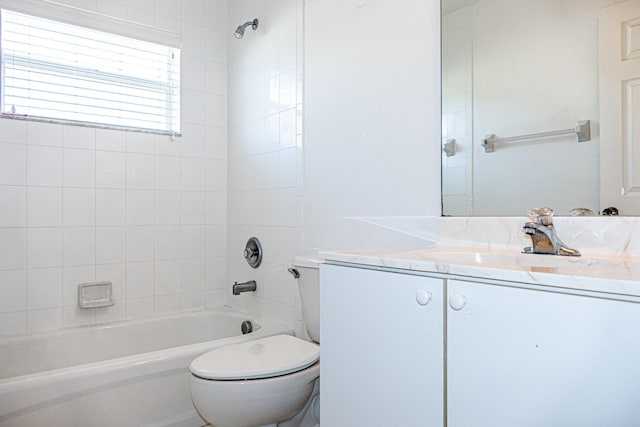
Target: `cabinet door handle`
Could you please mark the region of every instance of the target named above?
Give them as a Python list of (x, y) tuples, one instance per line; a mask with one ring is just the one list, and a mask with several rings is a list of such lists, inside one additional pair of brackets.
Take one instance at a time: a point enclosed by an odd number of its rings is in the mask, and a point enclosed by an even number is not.
[(427, 305), (430, 301), (432, 297), (432, 293), (428, 291), (422, 290), (418, 290), (416, 293), (416, 300), (418, 304), (422, 306)]
[(458, 311), (462, 309), (466, 304), (466, 298), (464, 295), (458, 294), (454, 294), (449, 297), (449, 305), (453, 310)]

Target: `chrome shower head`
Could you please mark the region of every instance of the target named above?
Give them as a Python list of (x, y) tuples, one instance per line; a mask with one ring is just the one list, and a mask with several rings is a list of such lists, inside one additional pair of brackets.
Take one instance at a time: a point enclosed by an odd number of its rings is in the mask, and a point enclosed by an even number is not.
[(234, 33), (234, 37), (238, 39), (242, 39), (244, 35), (245, 30), (249, 25), (255, 31), (258, 27), (259, 20), (256, 17), (255, 19), (251, 21), (247, 21), (247, 22), (237, 27), (236, 31)]

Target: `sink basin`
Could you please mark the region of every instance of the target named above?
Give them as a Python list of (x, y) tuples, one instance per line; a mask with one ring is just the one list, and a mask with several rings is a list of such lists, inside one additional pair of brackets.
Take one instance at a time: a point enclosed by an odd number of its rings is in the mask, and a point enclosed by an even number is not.
[(626, 266), (624, 260), (616, 260), (600, 258), (560, 256), (535, 254), (526, 254), (509, 252), (453, 251), (445, 252), (426, 252), (419, 255), (421, 259), (439, 264), (469, 265), (492, 268), (513, 268), (543, 271), (548, 270), (592, 268), (598, 269), (603, 268), (618, 268)]

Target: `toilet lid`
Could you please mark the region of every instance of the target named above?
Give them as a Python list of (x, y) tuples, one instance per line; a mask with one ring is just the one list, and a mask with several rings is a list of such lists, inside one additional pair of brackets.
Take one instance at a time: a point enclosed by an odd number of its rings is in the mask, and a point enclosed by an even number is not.
[(302, 370), (316, 363), (319, 359), (319, 345), (288, 335), (279, 335), (221, 347), (208, 352), (194, 359), (189, 368), (193, 374), (201, 378), (215, 380), (230, 380), (266, 378), (284, 375)]

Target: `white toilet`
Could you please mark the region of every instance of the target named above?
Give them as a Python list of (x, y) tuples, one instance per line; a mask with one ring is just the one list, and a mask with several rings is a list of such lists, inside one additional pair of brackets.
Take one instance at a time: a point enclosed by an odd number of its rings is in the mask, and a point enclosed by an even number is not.
[(191, 396), (193, 404), (202, 418), (214, 427), (255, 427), (276, 425), (295, 416), (303, 409), (311, 397), (316, 380), (319, 376), (319, 315), (319, 259), (312, 255), (294, 257), (294, 266), (299, 273), (298, 284), (301, 296), (303, 316), (308, 334), (315, 343), (287, 335), (279, 335), (219, 348), (199, 356), (191, 364)]

